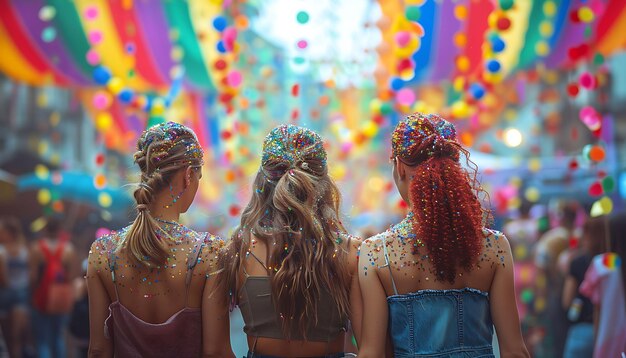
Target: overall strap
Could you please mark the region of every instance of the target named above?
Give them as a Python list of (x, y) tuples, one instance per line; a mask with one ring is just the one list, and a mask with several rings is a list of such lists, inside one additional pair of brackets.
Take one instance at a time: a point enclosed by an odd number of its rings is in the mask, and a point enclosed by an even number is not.
[(200, 243), (195, 245), (193, 251), (189, 254), (187, 264), (187, 268), (185, 284), (185, 307), (187, 307), (188, 301), (188, 296), (189, 288), (191, 284), (191, 280), (193, 275), (193, 272), (196, 266), (200, 256), (201, 252), (205, 246), (204, 241)]
[(255, 351), (258, 339), (258, 336), (254, 336), (254, 341), (252, 346), (251, 351), (253, 358), (255, 355)]
[(396, 286), (392, 271), (389, 260), (387, 247), (386, 242), (386, 236), (382, 234), (383, 248), (383, 252), (385, 261), (385, 265), (382, 267), (387, 267), (389, 271), (390, 277), (394, 292), (395, 295), (398, 295), (397, 287)]
[(108, 253), (109, 268), (111, 273), (111, 277), (114, 288), (116, 299), (119, 303), (120, 297), (118, 291), (118, 287), (116, 281), (116, 276), (115, 272), (116, 260), (115, 250), (110, 250)]

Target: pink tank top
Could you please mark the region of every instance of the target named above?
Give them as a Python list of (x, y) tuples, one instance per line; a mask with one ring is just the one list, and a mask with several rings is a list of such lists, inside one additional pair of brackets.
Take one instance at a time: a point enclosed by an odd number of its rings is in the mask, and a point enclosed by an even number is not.
[(109, 305), (110, 314), (105, 323), (105, 336), (113, 341), (114, 355), (120, 357), (199, 357), (201, 353), (202, 329), (201, 308), (187, 308), (187, 297), (193, 270), (204, 244), (200, 244), (196, 257), (187, 264), (185, 288), (185, 307), (173, 315), (163, 323), (154, 324), (146, 322), (137, 317), (120, 302), (115, 276), (115, 261), (110, 266), (117, 300)]

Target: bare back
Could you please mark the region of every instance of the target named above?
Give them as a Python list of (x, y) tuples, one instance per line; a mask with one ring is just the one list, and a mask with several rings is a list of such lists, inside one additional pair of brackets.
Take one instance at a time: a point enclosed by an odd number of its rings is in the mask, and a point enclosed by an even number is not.
[[(127, 229), (98, 239), (92, 246), (89, 258), (88, 279), (99, 279), (106, 292), (106, 299), (109, 303), (118, 301), (138, 318), (149, 323), (163, 323), (174, 314), (184, 308), (200, 308), (203, 290), (207, 275), (215, 271), (217, 250), (224, 243), (216, 237), (192, 231), (183, 226), (173, 227), (167, 224), (163, 229), (171, 235), (168, 244), (171, 253), (165, 265), (153, 268), (146, 267), (132, 260), (127, 249), (121, 247)], [(191, 273), (191, 280), (186, 293), (186, 280), (188, 267), (194, 258), (198, 257), (196, 266)], [(115, 271), (115, 283), (112, 278), (112, 267)]]
[[(300, 357), (304, 351), (311, 356), (321, 356), (331, 352), (340, 352), (344, 350), (345, 333), (341, 333), (327, 342), (322, 342), (298, 340), (287, 340), (263, 337), (247, 336), (249, 348), (259, 354), (287, 357)], [(358, 262), (357, 254), (361, 241), (354, 236), (342, 242), (342, 249), (346, 251), (346, 255), (340, 256), (347, 260), (351, 278), (351, 286), (346, 288), (350, 293), (350, 319), (355, 330), (355, 334), (358, 338), (361, 324), (361, 295), (359, 290), (357, 266)], [(253, 240), (255, 244), (250, 246), (249, 250), (251, 254), (247, 259), (242, 261), (242, 266), (239, 281), (239, 286), (246, 282), (245, 280), (268, 276), (266, 264), (267, 247), (261, 240)], [(237, 291), (242, 291), (240, 286)]]
[[(418, 247), (413, 251), (413, 245), (403, 238), (396, 235), (391, 231), (387, 231), (366, 241), (366, 245), (372, 245), (373, 249), (366, 255), (365, 259), (374, 264), (370, 269), (375, 269), (388, 297), (395, 294), (390, 275), (391, 270), (398, 294), (404, 294), (429, 289), (441, 290), (450, 289), (472, 288), (489, 293), (497, 268), (504, 263), (504, 255), (507, 244), (503, 235), (496, 232), (485, 230), (484, 248), (473, 269), (468, 271), (458, 266), (456, 278), (453, 283), (437, 280), (434, 266), (428, 255), (428, 250), (424, 247)], [(383, 244), (386, 246), (390, 270), (386, 267)]]

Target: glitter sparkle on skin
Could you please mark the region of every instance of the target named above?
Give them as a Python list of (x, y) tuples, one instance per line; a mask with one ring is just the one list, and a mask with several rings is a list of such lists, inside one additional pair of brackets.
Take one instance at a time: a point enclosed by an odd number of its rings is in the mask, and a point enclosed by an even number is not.
[[(414, 214), (410, 211), (401, 222), (393, 225), (386, 231), (364, 241), (359, 251), (361, 263), (361, 269), (367, 277), (369, 268), (381, 269), (385, 264), (383, 252), (383, 236), (387, 247), (390, 264), (394, 270), (401, 273), (406, 269), (415, 268), (423, 274), (424, 280), (429, 281), (432, 276), (436, 282), (437, 281), (433, 266), (424, 243), (415, 234)], [(475, 265), (476, 269), (481, 269), (481, 264), (504, 265), (506, 251), (501, 238), (503, 234), (497, 231), (485, 228), (483, 231), (485, 236), (483, 252)], [(463, 276), (463, 270), (457, 276)]]
[[(170, 290), (160, 285), (163, 281), (162, 277), (171, 277), (180, 276), (186, 273), (188, 260), (196, 255), (202, 243), (203, 247), (198, 260), (199, 265), (193, 272), (193, 276), (209, 277), (217, 268), (218, 252), (224, 245), (224, 240), (214, 235), (196, 232), (178, 223), (157, 219), (159, 226), (157, 236), (161, 242), (167, 243), (170, 254), (164, 265), (150, 268), (128, 259), (128, 255), (120, 254), (123, 249), (125, 236), (129, 227), (120, 230), (101, 237), (92, 244), (88, 259), (90, 269), (89, 276), (94, 276), (102, 274), (111, 278), (111, 265), (115, 265), (115, 279), (120, 290), (129, 289), (133, 286), (142, 291), (140, 296), (147, 299), (172, 293)], [(207, 268), (203, 271), (200, 266)]]

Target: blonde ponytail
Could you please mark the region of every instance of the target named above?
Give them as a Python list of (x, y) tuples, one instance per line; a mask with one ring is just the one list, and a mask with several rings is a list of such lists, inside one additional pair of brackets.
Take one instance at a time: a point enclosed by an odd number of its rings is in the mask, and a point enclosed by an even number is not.
[(132, 258), (141, 264), (149, 267), (163, 265), (166, 261), (169, 255), (167, 244), (158, 233), (161, 229), (159, 225), (150, 212), (149, 207), (153, 202), (157, 193), (166, 188), (175, 173), (188, 166), (198, 167), (202, 165), (202, 151), (193, 132), (187, 127), (172, 122), (168, 122), (151, 128), (144, 132), (138, 142), (138, 150), (133, 157), (141, 170), (141, 180), (133, 195), (137, 204), (137, 216), (127, 232), (121, 246), (129, 250)]

